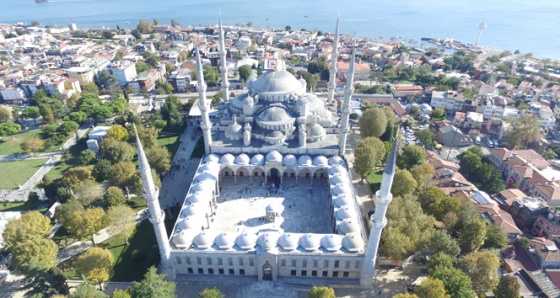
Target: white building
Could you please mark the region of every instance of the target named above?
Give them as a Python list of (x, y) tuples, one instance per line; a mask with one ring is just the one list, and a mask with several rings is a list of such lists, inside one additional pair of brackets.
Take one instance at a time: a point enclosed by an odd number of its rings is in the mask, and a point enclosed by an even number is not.
[(69, 78), (73, 78), (78, 79), (81, 85), (82, 85), (93, 82), (93, 80), (94, 74), (92, 70), (86, 67), (72, 67), (68, 69), (67, 68), (67, 73), (69, 77)]
[(135, 63), (125, 63), (121, 64), (119, 63), (110, 64), (107, 68), (110, 74), (114, 75), (118, 78), (120, 87), (123, 87), (127, 85), (127, 83), (135, 79), (138, 75), (136, 70)]
[(431, 100), (430, 105), (434, 108), (444, 108), (447, 114), (451, 114), (455, 112), (462, 111), (465, 100), (464, 96), (456, 91), (433, 91)]

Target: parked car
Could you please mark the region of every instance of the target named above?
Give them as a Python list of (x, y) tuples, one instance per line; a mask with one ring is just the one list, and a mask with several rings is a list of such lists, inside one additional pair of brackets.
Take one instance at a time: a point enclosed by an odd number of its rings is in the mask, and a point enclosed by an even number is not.
[(487, 142), (487, 144), (489, 148), (493, 148), (494, 146), (494, 144), (492, 140), (490, 139), (488, 139)]
[(475, 143), (478, 145), (482, 144), (481, 143), (481, 139), (480, 136), (477, 136), (475, 139)]

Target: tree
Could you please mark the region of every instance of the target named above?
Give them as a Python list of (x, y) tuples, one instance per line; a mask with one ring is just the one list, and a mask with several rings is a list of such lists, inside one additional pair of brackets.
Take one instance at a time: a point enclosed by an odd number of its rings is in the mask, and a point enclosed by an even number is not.
[(411, 107), (409, 114), (413, 117), (414, 117), (419, 114), (420, 110), (421, 109), (417, 106), (415, 105)]
[(417, 165), (423, 164), (425, 159), (425, 153), (423, 148), (419, 146), (415, 145), (408, 145), (403, 148), (402, 155), (398, 158), (397, 162), (400, 168), (409, 169)]
[(37, 257), (32, 257), (25, 266), (27, 273), (25, 277), (25, 288), (29, 289), (25, 295), (29, 297), (40, 298), (49, 298), (59, 294), (66, 295), (69, 291), (68, 287), (66, 284), (66, 279), (57, 267), (51, 267), (47, 264), (42, 263)]
[(72, 112), (68, 115), (70, 120), (75, 122), (78, 123), (82, 123), (86, 121), (87, 119), (87, 114), (81, 111), (76, 111), (78, 112)]
[(415, 197), (409, 194), (402, 197), (398, 196), (394, 198), (387, 211), (387, 225), (382, 233), (379, 251), (381, 255), (394, 259), (401, 260), (422, 248), (431, 237), (433, 230), (434, 218), (423, 213), (420, 205)]
[(130, 162), (118, 162), (112, 166), (109, 172), (109, 181), (113, 186), (117, 186), (122, 188), (126, 188), (130, 186), (132, 182), (132, 178), (137, 171), (135, 165)]
[(98, 86), (94, 83), (93, 82), (91, 83), (86, 83), (81, 85), (82, 92), (83, 96), (85, 94), (89, 94), (97, 96), (99, 95), (99, 90)]
[(135, 66), (136, 68), (137, 73), (140, 73), (148, 70), (149, 68), (149, 66), (143, 61), (138, 61)]
[(152, 147), (146, 151), (147, 158), (150, 165), (152, 169), (153, 169), (158, 173), (162, 173), (166, 172), (170, 169), (171, 165), (171, 159), (169, 151), (166, 147)]
[(112, 298), (132, 298), (132, 296), (125, 290), (115, 290), (112, 295)]
[(68, 298), (106, 298), (107, 296), (102, 292), (96, 289), (94, 285), (93, 285), (87, 280), (86, 280), (76, 287), (76, 291), (69, 295)]
[(387, 119), (385, 114), (382, 109), (376, 108), (371, 108), (363, 112), (362, 116), (359, 121), (359, 125), (361, 134), (364, 138), (372, 136), (377, 137), (381, 136), (385, 132), (387, 125)]
[(75, 199), (71, 199), (66, 202), (56, 207), (54, 216), (55, 220), (64, 225), (68, 222), (69, 222), (74, 213), (80, 211), (84, 211), (84, 207), (83, 206), (80, 202)]
[(524, 250), (528, 250), (530, 247), (530, 243), (529, 239), (523, 236), (520, 236), (516, 241), (516, 245), (522, 249)]
[[(127, 190), (129, 189), (134, 193), (139, 196), (141, 196), (142, 195), (144, 186), (140, 171), (136, 171), (131, 178), (130, 186)], [(154, 183), (157, 187), (161, 187), (161, 182), (158, 175), (157, 174), (154, 169), (151, 169), (151, 171)]]
[(181, 26), (180, 22), (179, 22), (175, 19), (171, 19), (171, 26), (174, 27), (179, 27)]
[(27, 153), (37, 153), (41, 151), (45, 148), (45, 146), (44, 142), (40, 139), (36, 137), (32, 137), (24, 141), (21, 145), (22, 150)]
[(442, 108), (437, 108), (432, 112), (432, 116), (435, 118), (440, 118), (444, 116), (445, 114), (445, 110)]
[(58, 127), (57, 131), (62, 134), (67, 135), (68, 135), (73, 132), (76, 132), (79, 128), (79, 124), (73, 121), (66, 121)]
[(90, 149), (86, 149), (80, 153), (79, 160), (80, 164), (86, 166), (95, 163), (96, 158), (96, 154), (91, 150)]
[(50, 239), (39, 237), (32, 237), (24, 240), (10, 247), (10, 251), (12, 254), (12, 264), (25, 273), (27, 269), (25, 266), (33, 257), (36, 257), (38, 261), (44, 264), (50, 268), (55, 265), (58, 248), (56, 244)]
[(18, 124), (13, 123), (9, 122), (5, 122), (7, 123), (1, 123), (0, 126), (0, 136), (4, 137), (9, 136), (11, 136), (15, 134), (21, 130), (21, 126)]
[(84, 206), (89, 206), (103, 197), (103, 189), (102, 185), (90, 179), (86, 179), (77, 185), (72, 188), (75, 198), (79, 200)]
[(113, 254), (107, 249), (96, 247), (92, 247), (77, 257), (75, 265), (77, 274), (84, 276), (89, 281), (96, 285), (107, 281), (114, 262)]
[(80, 166), (69, 169), (67, 172), (65, 172), (62, 178), (62, 182), (66, 187), (72, 188), (78, 185), (83, 181), (92, 179), (93, 166)]
[(473, 290), (480, 296), (496, 287), (499, 281), (498, 276), (498, 269), (500, 266), (500, 261), (498, 257), (494, 252), (488, 251), (481, 251), (477, 252), (472, 252), (461, 258), (457, 261), (457, 265), (471, 280), (473, 284)]
[(298, 72), (300, 75), (306, 82), (307, 88), (306, 86), (307, 91), (311, 91), (316, 87), (318, 78), (311, 73), (307, 71), (298, 71)]
[(430, 163), (422, 163), (424, 164), (417, 165), (408, 170), (409, 171), (417, 182), (417, 189), (419, 190), (429, 185), (429, 184), (432, 180), (434, 176), (435, 172), (434, 166)]
[(481, 167), (482, 163), (481, 157), (474, 153), (470, 151), (466, 151), (458, 155), (459, 163), (460, 167), (459, 172), (463, 175), (469, 180), (478, 181), (476, 174), (477, 169)]
[(415, 130), (414, 133), (415, 137), (423, 144), (429, 148), (431, 148), (431, 147), (433, 143), (433, 139), (435, 138), (435, 134), (431, 132), (431, 131), (427, 129), (422, 129), (424, 130)]
[(252, 70), (249, 66), (245, 65), (242, 66), (238, 68), (238, 73), (240, 78), (242, 82), (245, 82), (247, 78), (251, 75), (252, 71)]
[(197, 294), (201, 298), (224, 298), (225, 296), (222, 292), (215, 288), (207, 288)]
[(67, 220), (65, 224), (65, 228), (70, 234), (78, 239), (82, 240), (89, 239), (95, 244), (93, 237), (103, 226), (104, 211), (100, 208), (92, 208), (90, 209), (86, 209), (82, 211), (77, 211), (72, 214)]
[(48, 124), (52, 123), (56, 122), (55, 121), (52, 109), (51, 108), (48, 104), (42, 103), (38, 105), (40, 112), (43, 117), (43, 121)]
[(129, 136), (128, 132), (123, 126), (119, 125), (113, 125), (107, 132), (107, 136), (108, 138), (112, 138), (118, 141), (123, 141), (127, 140)]
[(152, 128), (142, 128), (138, 130), (138, 137), (139, 137), (144, 149), (147, 150), (157, 145), (158, 131)]
[(292, 31), (292, 27), (290, 25), (286, 25), (288, 26), (285, 26), (285, 30), (288, 31)]
[(450, 256), (455, 257), (460, 254), (460, 248), (456, 241), (444, 230), (436, 230), (432, 236), (428, 245), (428, 247), (436, 252), (440, 252)]
[(125, 205), (119, 205), (110, 207), (106, 214), (105, 219), (108, 225), (108, 229), (109, 233), (115, 236), (122, 236), (125, 240), (125, 244), (128, 245), (128, 238), (132, 235), (134, 231), (136, 226), (135, 217), (135, 212), (129, 207)]
[(7, 249), (10, 249), (17, 244), (30, 239), (43, 238), (47, 236), (52, 227), (49, 219), (37, 211), (33, 211), (22, 214), (19, 218), (8, 221), (2, 234), (3, 241)]
[(134, 157), (135, 151), (131, 145), (126, 142), (116, 140), (112, 138), (106, 138), (101, 142), (99, 146), (104, 158), (108, 160), (113, 164), (119, 162), (123, 162), (132, 161), (133, 157)]
[(459, 226), (458, 231), (458, 241), (461, 248), (462, 252), (467, 253), (475, 251), (479, 249), (483, 245), (486, 238), (486, 224), (481, 217), (463, 219), (460, 212), (459, 218), (459, 222), (456, 224)]
[(472, 282), (469, 277), (459, 269), (453, 267), (453, 258), (440, 252), (432, 257), (432, 259), (428, 268), (428, 274), (431, 278), (438, 279), (442, 281), (446, 291), (451, 297), (470, 298), (474, 297), (474, 293), (472, 289)]
[(396, 118), (395, 113), (392, 107), (388, 106), (384, 106), (382, 109), (383, 113), (384, 112), (388, 123), (395, 124), (397, 119)]
[(356, 159), (355, 168), (356, 172), (361, 175), (362, 182), (370, 171), (372, 171), (377, 164), (383, 159), (386, 153), (385, 148), (383, 144), (378, 138), (374, 137), (368, 137), (361, 141), (358, 145), (355, 150), (355, 161)]
[(11, 111), (4, 107), (0, 107), (0, 123), (3, 123), (8, 122), (11, 118)]
[(498, 286), (494, 289), (494, 293), (496, 298), (516, 298), (520, 296), (519, 289), (520, 291), (520, 286), (515, 277), (507, 275), (501, 277), (499, 281)]
[(335, 294), (334, 289), (329, 287), (323, 286), (319, 287), (317, 286), (313, 286), (308, 295), (309, 298), (336, 298)]
[(537, 141), (540, 137), (540, 132), (539, 119), (537, 116), (527, 113), (526, 113), (519, 119), (515, 118), (510, 121), (510, 125), (506, 131), (505, 138), (508, 147), (516, 149), (523, 149), (527, 147), (529, 143)]
[(140, 31), (140, 32), (144, 34), (153, 32), (153, 23), (147, 20), (140, 20), (138, 24), (136, 29)]
[(486, 238), (483, 247), (488, 248), (495, 248), (499, 249), (505, 247), (508, 243), (508, 237), (505, 233), (501, 231), (500, 227), (497, 225), (491, 225), (487, 227), (486, 234)]
[(553, 159), (557, 158), (557, 154), (552, 150), (553, 149), (547, 148), (543, 154), (543, 157), (546, 159)]
[(414, 293), (420, 298), (451, 298), (446, 292), (443, 282), (441, 280), (434, 278), (428, 278), (423, 281), (419, 286), (414, 289)]
[(395, 196), (403, 196), (412, 193), (416, 188), (416, 181), (412, 175), (408, 170), (400, 170), (400, 169), (396, 171), (392, 187), (390, 192)]
[(419, 297), (415, 294), (403, 293), (399, 293), (401, 294), (397, 294), (393, 296), (391, 297), (393, 298), (417, 298)]
[(175, 290), (176, 284), (170, 281), (166, 281), (164, 275), (157, 274), (157, 269), (154, 267), (150, 267), (141, 282), (134, 282), (133, 288), (130, 288), (130, 293), (133, 297), (152, 298), (175, 298)]
[(106, 201), (108, 202), (109, 206), (117, 206), (126, 203), (126, 197), (123, 192), (120, 188), (115, 186), (112, 186), (107, 189), (105, 196)]
[(21, 114), (22, 118), (30, 118), (34, 120), (34, 121), (36, 125), (36, 119), (40, 117), (41, 115), (39, 108), (40, 107), (32, 106), (24, 109)]

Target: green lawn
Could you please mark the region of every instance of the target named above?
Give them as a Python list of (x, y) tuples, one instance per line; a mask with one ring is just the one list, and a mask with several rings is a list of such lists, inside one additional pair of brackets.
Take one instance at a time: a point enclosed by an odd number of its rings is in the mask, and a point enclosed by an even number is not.
[(205, 152), (204, 143), (204, 139), (200, 137), (196, 144), (191, 156), (191, 160), (193, 158), (200, 158), (204, 156)]
[(179, 147), (179, 135), (177, 134), (161, 134), (161, 132), (158, 136), (157, 143), (159, 146), (163, 146), (167, 148), (170, 153), (170, 154), (172, 160), (174, 156)]
[(126, 204), (130, 207), (136, 212), (147, 207), (147, 203), (145, 199), (142, 197), (133, 197), (129, 199), (128, 199)]
[(370, 185), (370, 186), (372, 193), (374, 193), (380, 189), (383, 172), (383, 171), (373, 171), (369, 173), (367, 177), (367, 180)]
[(24, 184), (48, 159), (46, 158), (42, 158), (40, 159), (35, 159), (16, 161), (10, 161), (0, 162), (0, 177), (2, 177), (0, 180), (0, 189), (12, 189)]
[(37, 130), (33, 130), (17, 134), (12, 137), (4, 137), (0, 142), (0, 155), (7, 155), (19, 153), (23, 153), (23, 150), (21, 148), (21, 144), (28, 139), (34, 137), (38, 136), (41, 132), (38, 128)]
[(26, 205), (25, 207), (25, 202), (3, 202), (1, 203), (0, 204), (0, 212), (7, 211), (22, 211), (27, 210)]

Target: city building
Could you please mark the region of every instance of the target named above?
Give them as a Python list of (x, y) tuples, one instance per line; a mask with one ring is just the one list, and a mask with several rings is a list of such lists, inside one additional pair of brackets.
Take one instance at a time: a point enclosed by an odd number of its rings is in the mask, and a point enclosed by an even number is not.
[(431, 100), (430, 105), (434, 108), (443, 108), (449, 116), (455, 112), (459, 112), (463, 110), (463, 106), (465, 102), (465, 97), (461, 94), (455, 91), (433, 91)]
[(120, 87), (125, 87), (128, 83), (136, 78), (138, 74), (137, 73), (135, 63), (113, 63), (107, 67), (108, 72), (112, 75), (114, 75), (118, 78)]

